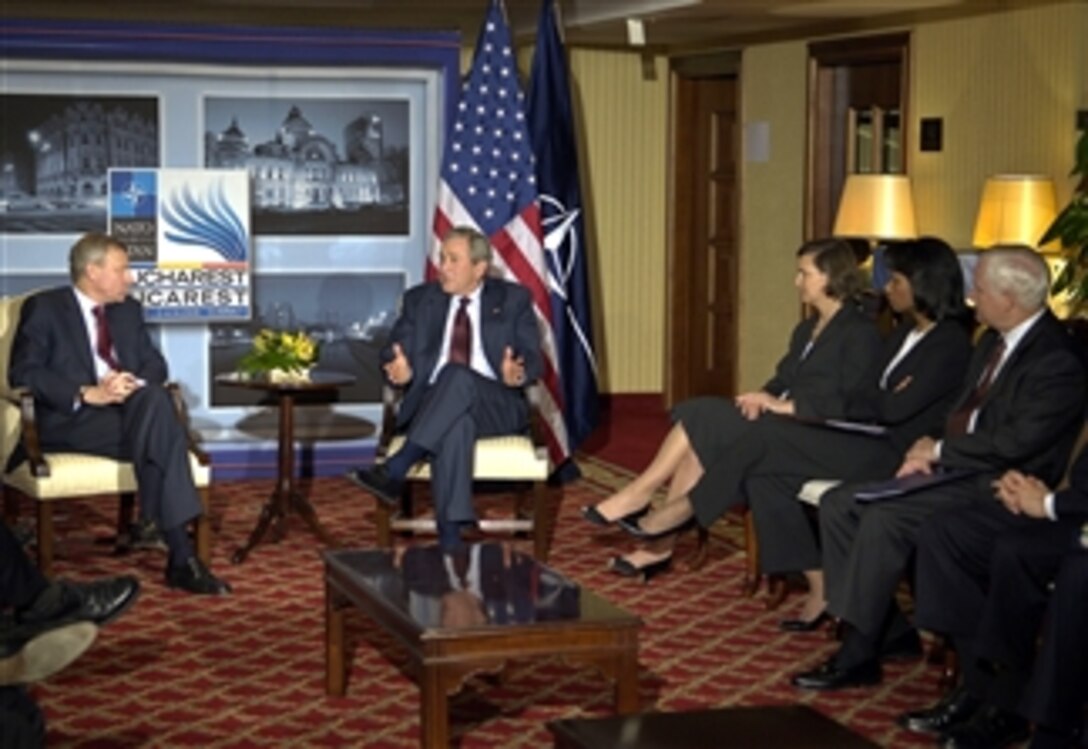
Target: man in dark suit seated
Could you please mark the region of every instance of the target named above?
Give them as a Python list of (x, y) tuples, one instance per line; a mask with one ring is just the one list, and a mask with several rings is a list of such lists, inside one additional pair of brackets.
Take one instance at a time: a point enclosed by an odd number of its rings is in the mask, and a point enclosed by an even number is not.
[(0, 747), (44, 747), (44, 719), (39, 708), (21, 685), (41, 680), (72, 663), (93, 641), (98, 626), (107, 624), (126, 610), (138, 598), (139, 582), (131, 576), (108, 578), (82, 583), (46, 580), (29, 559), (8, 526), (0, 522), (0, 610), (5, 616), (0, 626)]
[(973, 293), (978, 321), (989, 327), (979, 341), (966, 374), (963, 391), (947, 419), (941, 440), (925, 435), (910, 447), (897, 475), (932, 474), (942, 466), (969, 472), (959, 479), (868, 504), (855, 501), (856, 486), (843, 486), (822, 497), (820, 512), (822, 555), (830, 611), (846, 623), (840, 650), (818, 668), (794, 676), (793, 683), (801, 688), (830, 689), (878, 683), (882, 678), (880, 658), (920, 653), (919, 637), (895, 604), (895, 592), (914, 552), (919, 526), (938, 510), (994, 503), (991, 483), (1008, 470), (1019, 467), (1053, 485), (1060, 479), (1084, 417), (1085, 373), (1070, 335), (1046, 307), (1050, 275), (1043, 259), (1028, 249), (1008, 248), (987, 251), (976, 267)]
[[(1072, 469), (1070, 486), (1054, 493), (1040, 479), (1011, 470), (993, 485), (999, 501), (933, 515), (920, 530), (918, 552), (917, 625), (952, 637), (959, 659), (962, 682), (933, 707), (903, 714), (898, 721), (909, 730), (941, 734), (942, 746), (959, 748), (1001, 746), (1023, 739), (1028, 734), (1027, 718), (1037, 723), (1032, 748), (1075, 746), (1084, 717), (1083, 711), (1088, 694), (1088, 548), (1088, 449), (1082, 450)], [(1042, 627), (1044, 637), (1037, 656), (1036, 644)], [(1057, 579), (1052, 599), (1049, 585)]]
[[(229, 593), (229, 585), (215, 577), (196, 556), (185, 526), (203, 511), (191, 474), (185, 429), (176, 416), (168, 391), (162, 386), (167, 380), (167, 364), (151, 340), (140, 303), (127, 295), (132, 281), (125, 245), (111, 236), (89, 232), (72, 245), (68, 260), (72, 285), (34, 294), (24, 302), (12, 348), (9, 378), (11, 386), (28, 388), (34, 395), (39, 436), (43, 450), (79, 452), (132, 461), (135, 470), (142, 517), (163, 531), (169, 553), (165, 576), (167, 585), (200, 595)], [(9, 470), (25, 456), (19, 445), (9, 464)]]
[(439, 542), (446, 550), (460, 547), (462, 528), (476, 522), (471, 492), (474, 445), (476, 438), (526, 432), (529, 410), (524, 388), (542, 375), (539, 328), (529, 290), (517, 284), (490, 277), (491, 249), (488, 239), (473, 228), (452, 228), (442, 243), (438, 280), (417, 286), (405, 292), (400, 315), (391, 331), (387, 347), (382, 351), (383, 369), (391, 385), (406, 390), (397, 416), (396, 430), (407, 432), (403, 447), (380, 466), (350, 471), (347, 477), (389, 505), (397, 504), (408, 469), (420, 459), (430, 459)]

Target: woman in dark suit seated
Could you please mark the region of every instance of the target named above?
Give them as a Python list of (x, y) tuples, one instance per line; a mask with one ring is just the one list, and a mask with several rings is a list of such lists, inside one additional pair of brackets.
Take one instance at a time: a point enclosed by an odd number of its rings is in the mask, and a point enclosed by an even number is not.
[[(880, 347), (875, 325), (854, 303), (863, 283), (851, 245), (838, 239), (807, 242), (798, 251), (796, 283), (801, 301), (816, 313), (801, 321), (793, 331), (787, 353), (778, 364), (775, 375), (760, 390), (739, 395), (732, 399), (705, 396), (681, 403), (672, 411), (675, 423), (650, 465), (628, 485), (596, 505), (581, 510), (588, 521), (604, 526), (620, 521), (622, 527), (640, 538), (655, 540), (655, 546), (612, 559), (612, 568), (621, 575), (648, 577), (670, 564), (674, 536), (695, 517), (706, 526), (733, 504), (744, 500), (742, 496), (722, 496), (717, 475), (706, 471), (739, 448), (758, 425), (772, 416), (813, 420), (872, 417), (872, 407), (864, 402), (870, 388), (865, 387)], [(655, 490), (669, 482), (667, 502), (652, 513), (645, 513)]]
[(883, 292), (898, 321), (869, 380), (878, 423), (885, 428), (879, 433), (851, 431), (844, 424), (838, 428), (777, 420), (764, 424), (757, 434), (720, 466), (721, 470), (743, 477), (743, 493), (747, 496), (759, 536), (760, 569), (768, 574), (803, 571), (810, 586), (799, 618), (782, 622), (783, 629), (807, 632), (822, 623), (826, 606), (817, 534), (796, 494), (808, 478), (860, 481), (878, 480), (894, 473), (908, 447), (921, 436), (940, 428), (960, 388), (971, 353), (971, 316), (964, 303), (962, 270), (954, 251), (940, 239), (924, 238), (889, 246), (884, 256), (890, 275)]

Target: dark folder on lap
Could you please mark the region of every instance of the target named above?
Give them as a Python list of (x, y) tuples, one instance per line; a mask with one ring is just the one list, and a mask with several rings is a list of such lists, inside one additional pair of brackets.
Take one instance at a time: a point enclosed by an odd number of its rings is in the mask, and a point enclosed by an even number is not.
[(973, 475), (978, 471), (967, 469), (938, 467), (931, 474), (917, 473), (885, 481), (868, 483), (860, 486), (855, 492), (855, 499), (860, 502), (870, 502), (899, 497), (924, 489), (957, 481)]

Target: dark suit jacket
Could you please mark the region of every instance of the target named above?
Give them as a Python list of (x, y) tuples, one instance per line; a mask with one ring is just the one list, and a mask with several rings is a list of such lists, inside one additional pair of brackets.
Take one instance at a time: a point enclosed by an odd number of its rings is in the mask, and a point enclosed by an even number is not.
[(1071, 518), (1084, 519), (1088, 514), (1088, 446), (1084, 446), (1071, 468), (1069, 486), (1055, 493), (1054, 509), (1059, 519)]
[[(29, 387), (35, 398), (37, 419), (43, 440), (66, 428), (72, 418), (80, 387), (95, 384), (97, 380), (87, 331), (73, 289), (69, 287), (61, 287), (30, 296), (24, 303), (12, 347), (9, 381), (12, 387)], [(143, 319), (142, 305), (129, 297), (123, 302), (107, 305), (106, 314), (118, 362), (124, 369), (151, 384), (163, 384), (168, 376), (167, 364), (153, 343)]]
[(807, 357), (801, 358), (817, 322), (816, 316), (811, 316), (797, 325), (792, 333), (788, 351), (778, 364), (774, 376), (763, 386), (763, 390), (777, 397), (788, 390), (788, 397), (794, 401), (797, 419), (818, 420), (844, 417), (866, 419), (874, 417), (874, 405), (867, 396), (866, 382), (880, 349), (880, 340), (874, 323), (851, 303), (847, 301), (829, 322), (815, 342)]
[[(1085, 401), (1085, 373), (1072, 338), (1062, 324), (1048, 310), (1029, 330), (1001, 369), (982, 402), (974, 431), (969, 434), (945, 438), (941, 451), (941, 464), (983, 471), (982, 481), (988, 481), (1001, 471), (1014, 468), (1036, 476), (1052, 487), (1060, 481), (1084, 417)], [(979, 379), (993, 348), (999, 341), (999, 333), (989, 329), (978, 342), (962, 390), (953, 410), (965, 402)]]
[[(404, 295), (400, 314), (391, 331), (387, 345), (382, 352), (383, 363), (393, 359), (392, 344), (400, 344), (412, 368), (414, 378), (407, 386), (397, 419), (398, 429), (407, 424), (415, 413), (428, 386), (431, 374), (440, 357), (450, 298), (436, 281), (410, 288)], [(505, 349), (508, 345), (515, 355), (524, 358), (526, 384), (530, 384), (542, 376), (543, 368), (540, 346), (540, 333), (530, 293), (523, 286), (500, 279), (486, 278), (482, 289), (480, 304), (480, 335), (485, 354), (497, 377), (501, 379), (501, 367)]]
[(904, 451), (918, 438), (941, 428), (960, 389), (971, 355), (971, 341), (966, 327), (958, 322), (947, 320), (936, 324), (889, 373), (885, 389), (879, 387), (882, 374), (897, 353), (913, 326), (902, 325), (894, 330), (885, 343), (883, 352), (868, 382), (873, 389), (872, 400), (876, 405), (876, 422), (889, 427), (889, 440), (898, 451)]

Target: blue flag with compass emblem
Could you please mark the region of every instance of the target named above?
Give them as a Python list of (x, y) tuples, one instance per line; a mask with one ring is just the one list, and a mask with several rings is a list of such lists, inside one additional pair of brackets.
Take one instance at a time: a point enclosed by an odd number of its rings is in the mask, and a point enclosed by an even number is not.
[(553, 326), (563, 391), (563, 401), (571, 453), (594, 430), (599, 419), (599, 394), (589, 291), (588, 247), (585, 242), (583, 206), (579, 181), (578, 162), (566, 58), (557, 26), (554, 0), (543, 0), (529, 85), (527, 109), (530, 139), (536, 159), (537, 185), (539, 191)]

